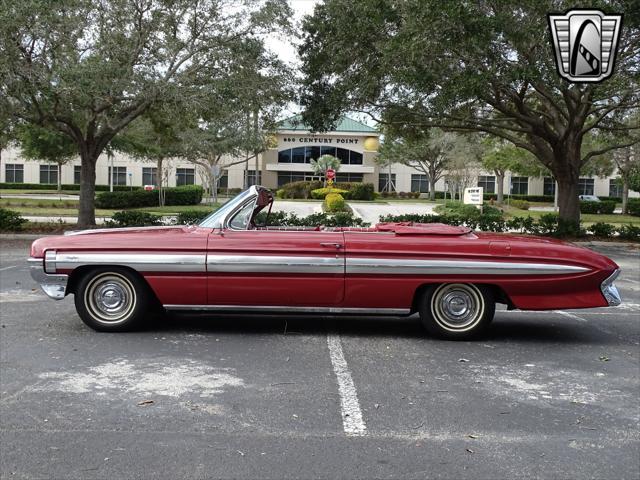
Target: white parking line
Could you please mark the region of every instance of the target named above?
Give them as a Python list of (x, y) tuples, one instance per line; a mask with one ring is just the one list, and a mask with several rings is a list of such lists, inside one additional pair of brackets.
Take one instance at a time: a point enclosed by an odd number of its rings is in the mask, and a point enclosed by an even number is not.
[(570, 318), (583, 322), (587, 322), (587, 320), (579, 316), (572, 313), (560, 310), (554, 310), (554, 313), (557, 313)]
[(357, 394), (356, 388), (343, 353), (340, 337), (336, 334), (328, 334), (327, 341), (332, 365), (337, 379), (340, 398), (344, 432), (348, 435), (357, 436), (361, 436), (366, 434), (366, 425), (364, 421)]
[(0, 267), (0, 271), (4, 271), (12, 268), (15, 268), (19, 265), (12, 265), (14, 266), (9, 266), (1, 268)]

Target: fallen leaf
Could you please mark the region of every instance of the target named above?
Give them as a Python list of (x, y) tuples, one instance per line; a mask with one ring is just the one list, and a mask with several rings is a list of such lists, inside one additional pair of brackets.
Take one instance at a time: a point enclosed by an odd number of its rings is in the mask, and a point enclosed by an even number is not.
[(462, 363), (469, 362), (469, 360), (465, 358), (461, 358), (457, 361)]
[(601, 361), (610, 361), (610, 358), (606, 356), (600, 356), (599, 359)]
[(469, 434), (468, 437), (472, 439), (477, 439), (478, 437), (478, 436), (473, 434)]
[(466, 448), (466, 451), (473, 454), (474, 452), (472, 449), (468, 448)]
[(374, 403), (374, 407), (377, 409), (379, 409), (380, 405), (381, 404), (376, 403), (375, 405)]
[(151, 405), (155, 403), (154, 400), (144, 400), (142, 401), (137, 403), (138, 406), (144, 406)]

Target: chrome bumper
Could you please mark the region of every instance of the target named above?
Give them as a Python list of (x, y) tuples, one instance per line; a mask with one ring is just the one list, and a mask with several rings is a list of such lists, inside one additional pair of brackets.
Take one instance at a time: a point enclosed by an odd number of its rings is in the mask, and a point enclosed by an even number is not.
[(614, 282), (620, 273), (620, 269), (616, 269), (608, 278), (603, 281), (600, 288), (605, 298), (610, 306), (616, 306), (621, 304), (622, 300), (617, 288), (614, 284)]
[(40, 258), (29, 258), (30, 272), (33, 279), (39, 284), (46, 295), (55, 300), (62, 300), (65, 296), (66, 288), (68, 280), (68, 274), (47, 274), (44, 270), (44, 259)]

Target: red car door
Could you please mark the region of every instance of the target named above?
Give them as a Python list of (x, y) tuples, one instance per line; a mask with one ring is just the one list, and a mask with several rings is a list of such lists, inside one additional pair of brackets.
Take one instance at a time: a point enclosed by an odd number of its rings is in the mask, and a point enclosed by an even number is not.
[(345, 259), (344, 236), (342, 232), (311, 231), (246, 230), (226, 229), (209, 234), (207, 254), (208, 305), (325, 307), (341, 305), (344, 297), (344, 275)]

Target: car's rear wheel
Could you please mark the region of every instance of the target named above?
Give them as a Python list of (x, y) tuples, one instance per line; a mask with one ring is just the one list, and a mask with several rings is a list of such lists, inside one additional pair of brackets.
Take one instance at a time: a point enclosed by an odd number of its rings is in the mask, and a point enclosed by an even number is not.
[(430, 334), (441, 338), (462, 340), (474, 337), (483, 332), (491, 322), (495, 313), (495, 300), (492, 290), (486, 286), (463, 283), (452, 283), (431, 286), (424, 292), (420, 306), (420, 315), (423, 325)]
[(77, 312), (84, 323), (95, 330), (109, 332), (130, 330), (138, 326), (149, 305), (149, 297), (146, 286), (138, 275), (125, 269), (113, 267), (104, 267), (87, 272), (80, 280), (75, 293), (75, 304)]

